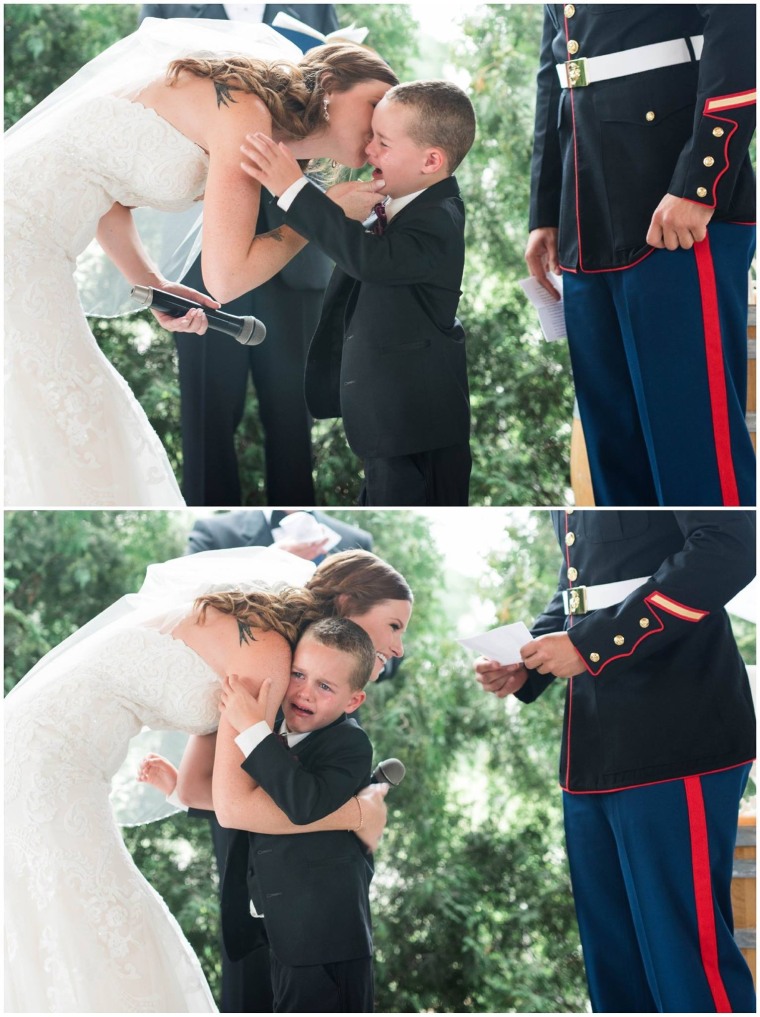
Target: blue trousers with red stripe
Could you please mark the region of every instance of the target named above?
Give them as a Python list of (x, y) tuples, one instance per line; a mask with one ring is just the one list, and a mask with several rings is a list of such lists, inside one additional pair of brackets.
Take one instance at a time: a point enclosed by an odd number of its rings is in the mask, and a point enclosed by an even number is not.
[(592, 1007), (595, 1012), (756, 1012), (752, 975), (734, 940), (730, 890), (739, 805), (749, 772), (749, 764), (713, 774), (601, 794), (564, 794), (565, 829), (571, 877)]
[(588, 452), (595, 502), (599, 506), (652, 505), (755, 505), (755, 457), (745, 418), (747, 383), (747, 309), (748, 273), (756, 239), (753, 225), (714, 223), (709, 226), (707, 239), (690, 250), (656, 250), (633, 267), (618, 271), (563, 274), (567, 330), (576, 392)]

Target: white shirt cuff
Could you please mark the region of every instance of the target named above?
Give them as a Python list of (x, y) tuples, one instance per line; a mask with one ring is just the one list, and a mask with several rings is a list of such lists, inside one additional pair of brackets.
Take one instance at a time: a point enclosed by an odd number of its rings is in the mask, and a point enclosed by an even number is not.
[(234, 740), (237, 745), (245, 757), (247, 758), (253, 751), (272, 731), (266, 721), (260, 721), (237, 735)]
[(166, 801), (177, 808), (184, 811), (188, 811), (188, 806), (180, 801), (178, 797), (176, 787), (171, 794), (166, 796)]
[(309, 182), (308, 178), (304, 174), (301, 177), (288, 187), (278, 199), (277, 204), (282, 210), (287, 211), (295, 198), (300, 192)]

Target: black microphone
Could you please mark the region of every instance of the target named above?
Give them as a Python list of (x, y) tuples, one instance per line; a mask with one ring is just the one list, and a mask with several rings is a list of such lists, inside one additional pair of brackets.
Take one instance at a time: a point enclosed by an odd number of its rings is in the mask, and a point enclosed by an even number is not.
[(243, 345), (254, 346), (262, 343), (266, 335), (266, 326), (254, 316), (239, 316), (207, 307), (198, 303), (153, 287), (137, 285), (131, 288), (131, 295), (139, 304), (141, 308), (153, 308), (179, 318), (191, 308), (201, 308), (207, 316), (209, 327), (230, 335)]
[(371, 783), (386, 783), (394, 787), (398, 786), (404, 777), (406, 770), (404, 764), (399, 760), (395, 758), (391, 758), (381, 761), (375, 768), (372, 773), (370, 780)]

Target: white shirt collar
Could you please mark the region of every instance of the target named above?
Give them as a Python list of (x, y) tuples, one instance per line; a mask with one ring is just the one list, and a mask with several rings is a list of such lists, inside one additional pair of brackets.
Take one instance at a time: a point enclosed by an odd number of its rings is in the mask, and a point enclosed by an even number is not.
[(307, 737), (311, 732), (300, 733), (290, 732), (287, 728), (286, 720), (283, 720), (278, 733), (286, 736), (288, 742), (288, 746), (292, 747)]
[(387, 198), (384, 202), (388, 221), (417, 197), (422, 194), (425, 188), (423, 189), (401, 197), (395, 198)]

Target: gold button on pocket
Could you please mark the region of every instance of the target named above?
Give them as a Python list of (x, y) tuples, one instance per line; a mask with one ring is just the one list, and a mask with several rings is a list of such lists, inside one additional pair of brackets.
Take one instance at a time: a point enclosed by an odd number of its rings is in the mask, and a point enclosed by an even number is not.
[(696, 191), (697, 196), (701, 198), (703, 198), (707, 196), (707, 189), (704, 187), (698, 187)]

